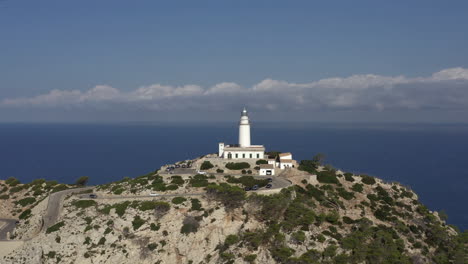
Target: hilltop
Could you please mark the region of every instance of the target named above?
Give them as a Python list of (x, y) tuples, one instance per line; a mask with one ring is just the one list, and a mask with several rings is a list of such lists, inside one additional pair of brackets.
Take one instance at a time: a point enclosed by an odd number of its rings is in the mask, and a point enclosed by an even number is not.
[[(204, 165), (205, 174), (169, 174), (164, 165), (160, 170), (134, 178), (125, 178), (120, 181), (94, 187), (90, 190), (78, 190), (76, 194), (64, 195), (57, 221), (51, 226), (41, 227), (50, 194), (73, 187), (39, 180), (29, 184), (22, 184), (13, 179), (0, 182), (3, 216), (21, 218), (12, 238), (25, 240), (23, 244), (1, 259), (1, 263), (215, 263), (466, 263), (467, 233), (461, 233), (454, 227), (445, 224), (445, 216), (427, 209), (412, 190), (398, 183), (392, 183), (367, 175), (356, 175), (320, 165), (316, 160), (302, 161), (298, 168), (287, 169), (269, 181), (267, 177), (257, 176), (256, 164), (222, 167), (222, 164), (208, 165), (203, 158), (181, 162), (190, 165), (197, 171)], [(258, 191), (245, 191), (244, 187), (260, 186)], [(90, 192), (98, 196), (94, 199), (89, 197)], [(265, 188), (272, 181), (272, 188)]]

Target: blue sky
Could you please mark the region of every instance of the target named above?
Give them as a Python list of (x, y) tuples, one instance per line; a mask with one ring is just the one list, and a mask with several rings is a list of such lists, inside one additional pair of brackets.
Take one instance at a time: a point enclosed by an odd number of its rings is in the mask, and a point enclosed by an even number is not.
[[(0, 5), (0, 121), (81, 121), (110, 120), (119, 121), (162, 120), (169, 115), (173, 118), (197, 118), (196, 112), (215, 118), (246, 105), (264, 117), (281, 115), (288, 120), (300, 113), (319, 111), (329, 120), (337, 120), (377, 121), (383, 118), (395, 121), (468, 122), (460, 113), (467, 113), (468, 97), (468, 1), (184, 1), (129, 1), (111, 0), (49, 1), (1, 0)], [(264, 88), (265, 80), (277, 81), (276, 86)], [(434, 78), (433, 75), (445, 70), (445, 78)], [(340, 78), (340, 84), (330, 84), (332, 78)], [(217, 93), (207, 92), (214, 87), (221, 87)], [(370, 88), (363, 92), (359, 85)], [(404, 76), (405, 80), (395, 80), (399, 76)], [(285, 94), (292, 97), (286, 101)]]

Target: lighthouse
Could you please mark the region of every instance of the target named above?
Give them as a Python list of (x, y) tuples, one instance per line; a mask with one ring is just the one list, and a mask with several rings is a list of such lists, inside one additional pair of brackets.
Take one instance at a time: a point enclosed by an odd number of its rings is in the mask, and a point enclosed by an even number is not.
[(244, 108), (241, 113), (241, 116), (239, 124), (239, 143), (240, 147), (250, 147), (251, 143), (250, 136), (250, 125), (247, 110)]
[(241, 115), (239, 125), (239, 140), (238, 144), (224, 144), (223, 142), (219, 143), (219, 147), (218, 156), (223, 159), (242, 159), (246, 160), (251, 159), (263, 159), (265, 155), (265, 149), (263, 145), (251, 145), (250, 130), (250, 123), (247, 111), (245, 108), (241, 111)]

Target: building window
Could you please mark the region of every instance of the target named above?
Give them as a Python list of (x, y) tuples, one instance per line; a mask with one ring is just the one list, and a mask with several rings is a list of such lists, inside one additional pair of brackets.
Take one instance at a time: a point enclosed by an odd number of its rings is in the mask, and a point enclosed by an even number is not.
[(243, 152), (242, 157), (245, 158), (245, 153), (244, 154)]
[(252, 154), (250, 154), (250, 158), (252, 158)]
[(228, 153), (227, 157), (228, 155), (228, 159), (232, 159), (232, 154), (230, 153)]
[(238, 154), (236, 152), (235, 157), (236, 158), (238, 158)]
[(260, 158), (260, 154), (257, 153), (257, 158)]

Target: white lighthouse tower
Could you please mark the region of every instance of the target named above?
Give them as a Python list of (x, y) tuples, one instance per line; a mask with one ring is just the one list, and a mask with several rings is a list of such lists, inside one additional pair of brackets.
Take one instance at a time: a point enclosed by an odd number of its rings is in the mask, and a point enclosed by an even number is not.
[(238, 144), (229, 144), (219, 143), (219, 148), (218, 157), (225, 159), (263, 159), (265, 155), (265, 149), (263, 145), (251, 145), (250, 128), (250, 124), (247, 112), (248, 111), (244, 108), (241, 114), (239, 125), (239, 140)]
[(250, 147), (251, 143), (250, 132), (250, 125), (247, 110), (246, 111), (245, 107), (241, 113), (241, 116), (239, 124), (239, 143), (240, 147)]

